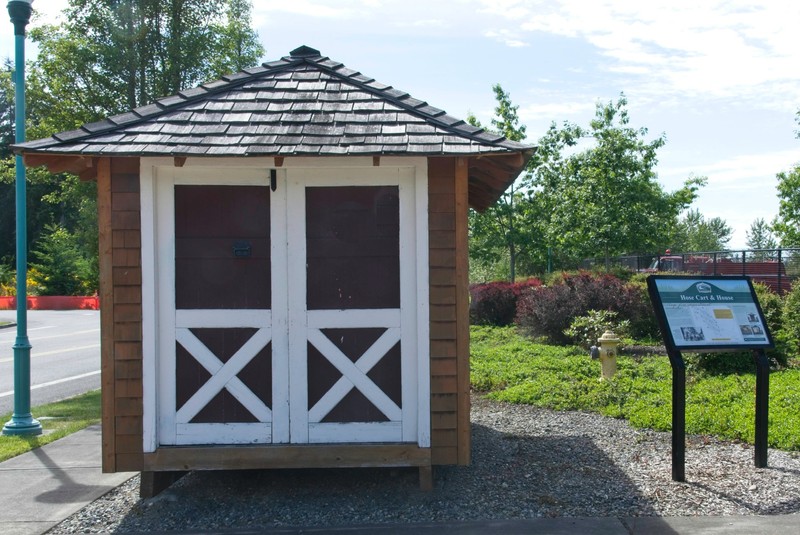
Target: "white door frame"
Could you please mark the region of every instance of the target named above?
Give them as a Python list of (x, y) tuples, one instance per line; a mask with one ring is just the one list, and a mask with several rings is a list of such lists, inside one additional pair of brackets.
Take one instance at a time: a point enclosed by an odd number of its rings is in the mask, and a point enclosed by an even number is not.
[[(308, 185), (379, 185), (393, 182), (401, 187), (401, 222), (401, 267), (401, 322), (403, 326), (401, 347), (412, 355), (410, 365), (404, 363), (402, 380), (404, 413), (399, 430), (385, 435), (386, 442), (412, 442), (421, 447), (430, 447), (429, 279), (428, 234), (427, 158), (383, 157), (379, 167), (373, 167), (373, 158), (287, 158), (284, 167), (277, 169), (278, 188), (271, 196), (272, 295), (273, 397), (271, 432), (262, 442), (280, 443), (309, 441), (350, 442), (359, 441), (359, 424), (350, 424), (349, 435), (333, 431), (329, 423), (326, 431), (309, 431), (307, 402), (289, 390), (289, 374), (303, 373), (288, 366), (290, 337), (303, 336), (304, 352), (309, 320), (296, 318), (292, 311), (297, 309), (299, 289), (287, 290), (297, 276), (297, 252), (290, 253), (287, 237), (305, 247), (304, 227), (301, 241), (297, 240), (296, 213), (286, 212), (291, 205), (289, 180), (302, 181)], [(175, 167), (172, 158), (142, 158), (140, 168), (142, 257), (143, 359), (143, 452), (154, 452), (158, 446), (175, 444), (174, 423), (165, 414), (168, 407), (174, 409), (174, 382), (166, 379), (170, 366), (174, 377), (175, 338), (164, 333), (175, 333), (174, 281), (174, 184), (270, 185), (269, 171), (276, 168), (273, 158), (189, 158), (182, 167)], [(235, 432), (227, 432), (229, 443), (253, 442), (253, 435), (238, 437)], [(209, 443), (203, 431), (195, 443)], [(297, 333), (293, 321), (306, 326)], [(305, 284), (301, 284), (304, 310)], [(376, 441), (372, 434), (362, 440)], [(414, 410), (406, 414), (405, 405)], [(277, 310), (291, 311), (288, 316)], [(406, 256), (403, 247), (411, 247)], [(305, 415), (298, 416), (301, 406)]]

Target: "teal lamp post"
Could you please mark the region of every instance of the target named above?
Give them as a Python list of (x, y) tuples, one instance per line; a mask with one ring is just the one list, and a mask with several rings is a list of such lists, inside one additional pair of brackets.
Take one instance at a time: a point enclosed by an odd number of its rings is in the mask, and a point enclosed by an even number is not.
[[(27, 225), (26, 202), (26, 172), (21, 155), (16, 155), (16, 218), (17, 312), (17, 336), (13, 347), (14, 359), (14, 411), (11, 419), (4, 426), (1, 432), (5, 435), (38, 435), (42, 433), (42, 426), (30, 413), (30, 355), (31, 347), (27, 334), (27, 296), (26, 292), (27, 266)], [(30, 20), (33, 0), (10, 0), (7, 5), (8, 10), (15, 34), (15, 142), (20, 143), (25, 141), (25, 35), (25, 29)]]

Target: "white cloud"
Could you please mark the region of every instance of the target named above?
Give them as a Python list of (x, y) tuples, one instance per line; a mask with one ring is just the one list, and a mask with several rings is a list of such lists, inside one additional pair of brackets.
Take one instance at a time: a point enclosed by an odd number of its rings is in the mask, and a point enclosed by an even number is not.
[(676, 188), (691, 174), (708, 177), (708, 185), (698, 191), (699, 195), (692, 208), (699, 209), (707, 218), (718, 217), (724, 219), (734, 232), (730, 244), (730, 248), (741, 248), (745, 246), (747, 230), (756, 218), (763, 218), (769, 222), (776, 216), (778, 208), (776, 192), (777, 181), (776, 174), (789, 169), (800, 162), (800, 153), (795, 150), (782, 150), (772, 152), (745, 154), (697, 166), (687, 167), (659, 168), (659, 176), (666, 189), (671, 190)]
[(595, 109), (595, 103), (590, 99), (580, 99), (582, 100), (568, 102), (563, 101), (544, 103), (539, 102), (522, 107), (518, 111), (520, 118), (525, 122), (529, 122), (544, 121), (548, 122), (559, 120), (565, 120), (573, 118), (577, 116), (583, 116)]
[(295, 14), (318, 18), (337, 19), (352, 19), (363, 15), (363, 9), (378, 7), (381, 3), (368, 0), (344, 1), (334, 3), (323, 0), (294, 0), (290, 1), (280, 0), (260, 0), (254, 3), (254, 14), (259, 15), (274, 12), (278, 12)]
[(396, 26), (401, 27), (429, 28), (444, 28), (450, 26), (449, 23), (441, 19), (421, 19), (409, 22), (405, 21), (396, 22)]
[(736, 97), (762, 107), (792, 111), (800, 100), (800, 33), (795, 29), (800, 16), (800, 3), (715, 0), (596, 0), (592, 2), (577, 0), (546, 1), (534, 0), (481, 0), (484, 12), (504, 19), (505, 27), (494, 27), (494, 35), (536, 32), (582, 39), (596, 48), (609, 61), (600, 67), (610, 72), (636, 75), (641, 81), (641, 91), (699, 96), (707, 98)]
[(498, 41), (512, 48), (515, 48), (528, 46), (528, 43), (520, 39), (517, 33), (504, 29), (499, 30), (489, 30), (484, 32), (484, 36)]
[[(673, 176), (678, 175), (686, 177), (691, 173), (709, 178), (709, 187), (746, 190), (755, 187), (760, 187), (774, 182), (776, 173), (783, 171), (787, 171), (800, 162), (800, 153), (796, 150), (784, 150), (752, 154), (745, 154), (699, 166), (676, 168), (661, 169), (659, 174)], [(755, 181), (754, 177), (762, 177)]]

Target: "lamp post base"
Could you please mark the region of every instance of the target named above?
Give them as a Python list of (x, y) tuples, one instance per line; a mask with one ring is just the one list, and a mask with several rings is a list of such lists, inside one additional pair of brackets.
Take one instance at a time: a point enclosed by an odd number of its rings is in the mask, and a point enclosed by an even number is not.
[(42, 428), (41, 423), (30, 415), (20, 417), (12, 416), (11, 420), (5, 423), (2, 430), (2, 435), (9, 436), (34, 436), (41, 435), (43, 431)]
[[(14, 356), (14, 407), (11, 419), (4, 425), (2, 431), (2, 435), (33, 436), (42, 434), (42, 427), (39, 421), (33, 418), (31, 413), (30, 392), (30, 354), (31, 346), (24, 332), (19, 332), (13, 348)], [(25, 324), (24, 308), (21, 315), (18, 307), (18, 327)]]

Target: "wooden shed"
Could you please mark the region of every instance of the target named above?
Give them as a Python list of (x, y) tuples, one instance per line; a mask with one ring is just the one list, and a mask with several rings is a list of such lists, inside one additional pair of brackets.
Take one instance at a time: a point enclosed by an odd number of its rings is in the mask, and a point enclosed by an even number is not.
[(141, 471), (143, 496), (157, 492), (173, 473), (187, 470), (312, 467), (419, 466), (422, 486), (431, 486), (431, 465), (470, 463), (467, 208), (484, 209), (492, 204), (523, 169), (534, 149), (478, 128), (302, 46), (288, 56), (71, 131), (15, 146), (28, 166), (46, 165), (52, 173), (68, 171), (97, 182), (100, 241), (103, 431), (103, 471)]

